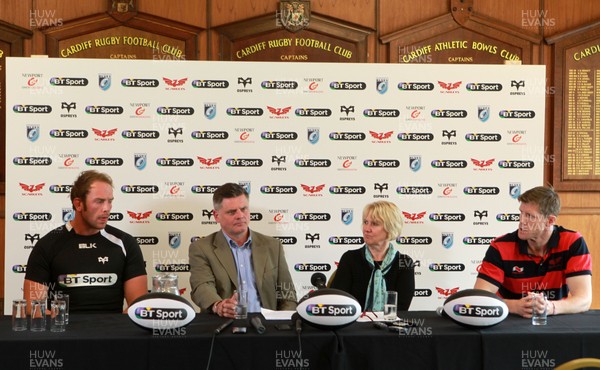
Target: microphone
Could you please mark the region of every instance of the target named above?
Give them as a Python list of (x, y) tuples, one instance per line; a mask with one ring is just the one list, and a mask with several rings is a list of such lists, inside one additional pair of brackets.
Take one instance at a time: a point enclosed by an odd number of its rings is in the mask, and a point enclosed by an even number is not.
[(388, 325), (385, 324), (381, 322), (374, 322), (373, 324), (377, 329), (381, 329), (384, 330), (388, 329)]
[(295, 321), (295, 329), (298, 335), (299, 334), (302, 332), (302, 320), (298, 313), (294, 313), (292, 316), (292, 320)]
[(311, 277), (311, 284), (315, 286), (317, 289), (321, 289), (326, 288), (326, 276), (322, 273), (316, 272), (318, 273), (314, 273)]
[(222, 324), (216, 329), (215, 329), (214, 333), (217, 334), (221, 333), (222, 331), (234, 322), (234, 320), (232, 319), (230, 319), (228, 320)]
[(266, 329), (261, 320), (260, 317), (256, 316), (254, 316), (250, 321), (252, 326), (255, 328), (258, 334), (263, 334), (266, 330)]

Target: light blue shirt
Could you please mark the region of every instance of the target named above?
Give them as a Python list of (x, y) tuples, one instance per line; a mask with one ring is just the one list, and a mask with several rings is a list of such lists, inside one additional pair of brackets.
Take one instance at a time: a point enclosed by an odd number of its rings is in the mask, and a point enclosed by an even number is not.
[(256, 281), (252, 263), (252, 240), (251, 235), (248, 239), (242, 246), (238, 246), (236, 242), (231, 239), (227, 234), (223, 233), (232, 251), (236, 265), (238, 274), (238, 292), (244, 288), (246, 289), (248, 297), (248, 312), (260, 312), (261, 308), (260, 298), (256, 286)]

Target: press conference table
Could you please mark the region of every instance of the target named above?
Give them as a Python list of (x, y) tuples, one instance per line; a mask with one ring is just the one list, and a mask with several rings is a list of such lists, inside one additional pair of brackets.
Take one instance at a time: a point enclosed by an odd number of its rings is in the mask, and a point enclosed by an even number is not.
[[(267, 322), (267, 332), (259, 336), (251, 326), (246, 334), (232, 334), (231, 327), (215, 337), (209, 369), (389, 369), (524, 369), (550, 369), (573, 358), (586, 357), (600, 357), (600, 311), (592, 311), (582, 314), (550, 317), (547, 326), (532, 327), (529, 320), (511, 316), (496, 326), (483, 329), (465, 328), (432, 312), (410, 311), (399, 315), (413, 324), (406, 332), (398, 334), (377, 329), (370, 323), (357, 322), (335, 331), (317, 329), (305, 324), (299, 339), (295, 331), (280, 331), (273, 326), (274, 322)], [(141, 369), (207, 369), (213, 332), (225, 320), (211, 315), (199, 314), (188, 326), (178, 331), (163, 331), (162, 335), (153, 335), (152, 331), (138, 327), (125, 315), (120, 314), (72, 315), (67, 331), (62, 333), (42, 332), (12, 332), (9, 316), (0, 317), (0, 369), (13, 370), (26, 369), (30, 370)]]

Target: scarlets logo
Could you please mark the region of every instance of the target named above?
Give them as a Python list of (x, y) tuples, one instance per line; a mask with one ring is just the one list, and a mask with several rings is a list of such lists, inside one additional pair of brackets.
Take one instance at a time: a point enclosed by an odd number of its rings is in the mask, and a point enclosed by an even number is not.
[(471, 162), (476, 166), (482, 168), (491, 166), (494, 163), (495, 159), (480, 160), (473, 158), (471, 158)]
[(221, 162), (222, 158), (223, 157), (210, 158), (206, 158), (198, 156), (197, 157), (198, 159), (201, 164), (209, 167), (213, 166)]
[(37, 192), (41, 190), (42, 190), (45, 185), (45, 183), (38, 184), (34, 185), (28, 185), (23, 183), (19, 183), (20, 187), (24, 190), (30, 193)]
[(169, 86), (174, 87), (176, 87), (184, 85), (188, 78), (178, 79), (171, 79), (163, 77), (163, 81)]
[(411, 213), (403, 211), (402, 212), (403, 216), (409, 220), (413, 221), (421, 219), (425, 216), (426, 212), (415, 213)]
[(321, 192), (324, 189), (325, 185), (326, 184), (314, 185), (309, 185), (301, 184), (302, 189), (307, 192), (312, 194)]
[(127, 213), (131, 218), (138, 221), (147, 219), (152, 213), (152, 211), (142, 212), (133, 212), (128, 210)]
[(384, 140), (389, 138), (393, 135), (393, 131), (383, 132), (381, 132), (369, 131), (370, 135), (374, 138), (378, 140)]
[(438, 85), (442, 88), (446, 90), (454, 90), (458, 88), (462, 83), (462, 81), (457, 82), (445, 83), (447, 82), (438, 81)]
[(436, 288), (436, 289), (439, 294), (444, 296), (447, 297), (459, 291), (459, 287), (452, 288), (448, 289), (437, 287)]
[(291, 106), (286, 107), (282, 108), (277, 108), (269, 106), (267, 106), (267, 109), (273, 114), (278, 116), (287, 114), (291, 109)]
[(116, 128), (108, 130), (102, 130), (94, 128), (92, 128), (92, 131), (98, 136), (102, 138), (104, 138), (112, 136), (116, 133), (118, 129)]

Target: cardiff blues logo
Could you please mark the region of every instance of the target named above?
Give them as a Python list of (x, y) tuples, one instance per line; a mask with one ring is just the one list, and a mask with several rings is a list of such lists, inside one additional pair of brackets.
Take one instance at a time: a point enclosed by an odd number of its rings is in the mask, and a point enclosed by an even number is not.
[(489, 119), (490, 115), (490, 106), (486, 106), (488, 105), (484, 106), (478, 106), (478, 117), (481, 122), (485, 122)]
[(442, 246), (447, 249), (451, 248), (453, 245), (454, 240), (453, 237), (453, 233), (449, 232), (450, 233), (442, 233), (441, 238), (442, 236)]
[(139, 170), (143, 170), (146, 166), (147, 162), (147, 155), (144, 153), (140, 153), (138, 154), (134, 154), (134, 163), (135, 167)]
[(521, 184), (519, 183), (509, 183), (509, 192), (510, 196), (514, 199), (518, 199), (518, 198), (521, 194)]
[(353, 209), (341, 209), (341, 221), (346, 225), (348, 225), (352, 223), (353, 219)]
[(98, 83), (101, 90), (106, 91), (111, 87), (111, 74), (99, 74), (98, 77), (99, 78)]
[(35, 142), (39, 137), (39, 125), (27, 125), (26, 130), (27, 128), (26, 134), (27, 132), (27, 137), (31, 142)]
[(181, 233), (179, 232), (169, 232), (168, 235), (168, 242), (170, 247), (174, 249), (178, 248), (180, 246), (181, 242)]
[(63, 208), (62, 211), (62, 221), (66, 223), (73, 220), (75, 216), (74, 214), (74, 210), (71, 208)]
[(307, 131), (307, 136), (309, 143), (314, 144), (315, 144), (319, 141), (320, 135), (319, 128), (308, 128)]
[(245, 189), (248, 194), (252, 193), (251, 192), (251, 183), (248, 181), (240, 181), (238, 184)]
[(421, 156), (417, 155), (413, 156), (409, 156), (409, 166), (412, 171), (415, 172), (419, 171), (421, 168)]
[(382, 95), (386, 93), (388, 89), (388, 78), (377, 78), (376, 83), (376, 88), (378, 93), (382, 94)]
[(204, 106), (204, 113), (205, 117), (211, 120), (216, 117), (216, 103), (205, 103)]

